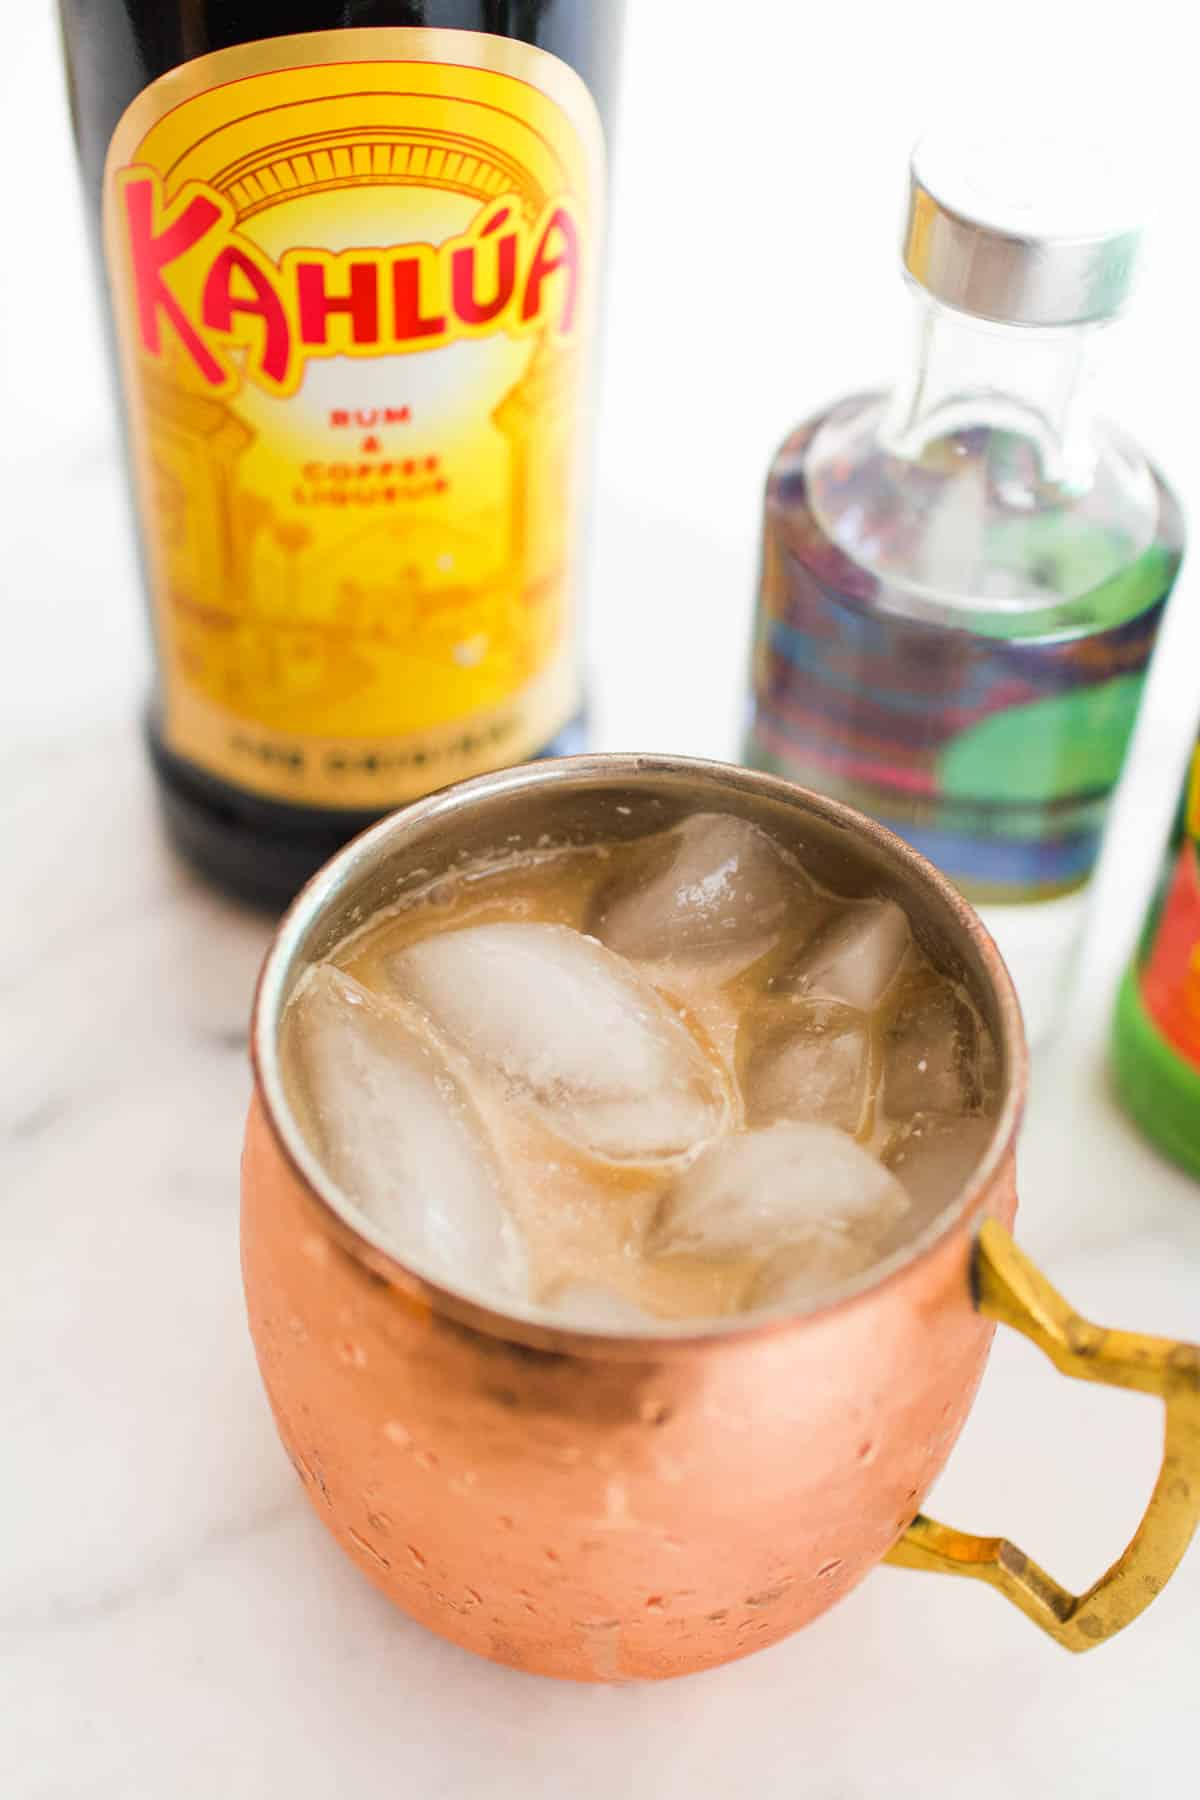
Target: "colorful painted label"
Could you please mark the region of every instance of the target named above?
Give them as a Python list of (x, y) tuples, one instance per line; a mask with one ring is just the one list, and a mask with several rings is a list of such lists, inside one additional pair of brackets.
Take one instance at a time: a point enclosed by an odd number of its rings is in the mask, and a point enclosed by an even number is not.
[(1168, 1043), (1200, 1072), (1200, 744), (1196, 745), (1177, 826), (1169, 850), (1161, 893), (1151, 916), (1139, 963), (1138, 978), (1146, 1010)]
[(1029, 636), (962, 629), (912, 618), (880, 601), (879, 582), (828, 541), (802, 497), (769, 491), (748, 760), (851, 804), (884, 822), (929, 857), (977, 904), (1051, 899), (1081, 888), (1092, 874), (1113, 789), (1123, 766), (1150, 657), (1179, 559), (1175, 547), (1155, 545), (1097, 595), (1095, 610), (1120, 620), (1106, 627)]
[(168, 748), (238, 787), (299, 804), (373, 811), (541, 749), (577, 708), (573, 607), (582, 428), (603, 179), (603, 143), (596, 109), (580, 77), (554, 57), (513, 40), (479, 33), (399, 28), (325, 32), (236, 47), (182, 65), (144, 91), (121, 119), (110, 146), (105, 180), (105, 231), (160, 667), (162, 727)]

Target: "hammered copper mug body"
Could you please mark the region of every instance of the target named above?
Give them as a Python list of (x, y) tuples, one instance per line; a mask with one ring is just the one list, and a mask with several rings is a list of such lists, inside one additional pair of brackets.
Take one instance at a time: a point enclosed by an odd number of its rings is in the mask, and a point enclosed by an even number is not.
[[(1014, 1147), (1027, 1078), (1020, 1016), (1007, 973), (973, 911), (917, 853), (855, 812), (760, 773), (673, 758), (610, 755), (550, 761), (485, 777), (421, 801), (359, 837), (310, 883), (283, 923), (263, 971), (252, 1029), (256, 1080), (243, 1164), (243, 1268), (253, 1340), (281, 1437), (318, 1514), (360, 1569), (412, 1617), (471, 1650), (525, 1670), (586, 1680), (662, 1677), (705, 1669), (779, 1640), (827, 1609), (885, 1557), (990, 1580), (1068, 1647), (1085, 1648), (1141, 1610), (1148, 1563), (1160, 1584), (1186, 1544), (1200, 1497), (1200, 1366), (1189, 1348), (1109, 1332), (1080, 1359), (1078, 1321), (1005, 1236), (1015, 1210)], [(961, 1194), (886, 1263), (791, 1317), (727, 1321), (642, 1339), (565, 1329), (497, 1314), (405, 1268), (321, 1173), (289, 1112), (276, 1055), (281, 1013), (301, 973), (372, 913), (467, 857), (529, 845), (639, 836), (697, 810), (736, 812), (775, 833), (829, 886), (848, 895), (891, 894), (904, 905), (927, 955), (969, 989), (997, 1044), (1003, 1095), (990, 1145)], [(969, 1411), (994, 1327), (987, 1311), (1030, 1333), (1066, 1371), (1158, 1392), (1169, 1404), (1161, 1510), (1102, 1584), (1077, 1600), (1001, 1539), (972, 1539), (917, 1515)]]

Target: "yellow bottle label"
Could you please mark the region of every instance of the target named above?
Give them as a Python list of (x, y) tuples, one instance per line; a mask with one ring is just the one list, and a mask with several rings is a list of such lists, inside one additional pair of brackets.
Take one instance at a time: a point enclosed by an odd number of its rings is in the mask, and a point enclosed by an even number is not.
[(586, 85), (558, 58), (509, 39), (471, 32), (396, 28), (322, 32), (234, 47), (182, 65), (142, 92), (120, 121), (108, 150), (103, 219), (160, 668), (162, 724), (168, 748), (238, 787), (299, 804), (374, 810), (539, 750), (569, 720), (577, 701), (572, 605), (584, 405), (603, 183), (603, 138)]

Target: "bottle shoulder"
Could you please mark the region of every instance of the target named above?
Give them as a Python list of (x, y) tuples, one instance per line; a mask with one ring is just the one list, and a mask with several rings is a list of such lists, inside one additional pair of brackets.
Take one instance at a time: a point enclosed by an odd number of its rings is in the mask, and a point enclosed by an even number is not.
[(1184, 537), (1181, 509), (1171, 489), (1132, 439), (1111, 426), (1097, 430), (1088, 481), (1069, 487), (1042, 480), (1033, 446), (1012, 429), (983, 422), (930, 441), (918, 456), (897, 455), (886, 437), (887, 396), (873, 392), (848, 396), (797, 426), (782, 443), (771, 465), (766, 495), (768, 531), (820, 579), (857, 604), (947, 627), (1020, 639), (1084, 635), (1122, 623), (1163, 597), (1178, 568)]

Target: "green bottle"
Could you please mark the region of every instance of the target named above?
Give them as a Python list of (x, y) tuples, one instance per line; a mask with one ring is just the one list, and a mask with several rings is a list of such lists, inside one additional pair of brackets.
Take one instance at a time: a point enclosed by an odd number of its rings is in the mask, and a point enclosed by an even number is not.
[(1112, 1065), (1118, 1093), (1135, 1120), (1162, 1151), (1200, 1178), (1200, 745), (1197, 741), (1164, 859), (1162, 872), (1137, 951), (1121, 985), (1113, 1022)]

